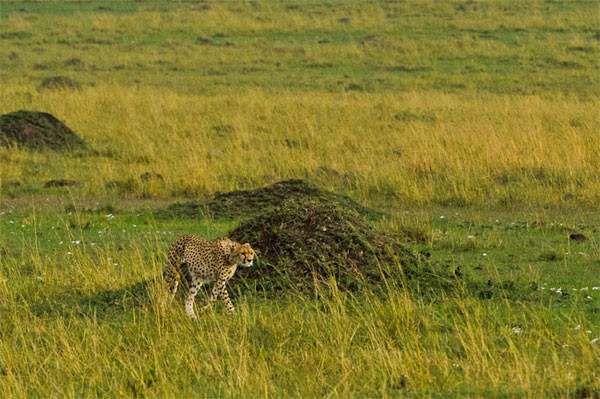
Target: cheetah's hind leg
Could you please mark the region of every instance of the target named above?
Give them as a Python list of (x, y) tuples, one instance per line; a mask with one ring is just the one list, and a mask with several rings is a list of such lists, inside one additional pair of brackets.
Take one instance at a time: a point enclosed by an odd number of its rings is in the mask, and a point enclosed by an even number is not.
[(176, 272), (173, 270), (171, 266), (168, 266), (165, 271), (163, 275), (163, 278), (169, 290), (171, 298), (174, 298), (178, 288), (179, 282), (178, 276)]
[(203, 283), (202, 281), (192, 281), (190, 288), (189, 293), (185, 301), (185, 310), (187, 315), (192, 319), (197, 319), (196, 315), (194, 311), (194, 303), (195, 297), (201, 287), (202, 287)]

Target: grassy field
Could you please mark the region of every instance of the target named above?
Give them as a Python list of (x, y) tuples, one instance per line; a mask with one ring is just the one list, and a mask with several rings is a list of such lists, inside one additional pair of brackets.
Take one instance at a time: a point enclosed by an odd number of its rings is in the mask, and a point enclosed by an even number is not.
[[(0, 397), (467, 397), (600, 398), (600, 100), (598, 5), (595, 1), (458, 1), (352, 2), (346, 1), (258, 2), (33, 2), (0, 0), (0, 114), (27, 108), (52, 113), (85, 140), (90, 149), (64, 153), (0, 147)], [(160, 276), (167, 246), (180, 234), (191, 233), (213, 238), (227, 234), (240, 221), (159, 217), (155, 213), (169, 204), (236, 189), (250, 189), (288, 178), (301, 178), (380, 210), (385, 216), (372, 224), (380, 231), (403, 233), (412, 249), (430, 254), (431, 261), (457, 268), (479, 287), (494, 287), (494, 292), (467, 287), (450, 292), (427, 292), (415, 286), (378, 293), (349, 294), (335, 289), (314, 296), (292, 290), (279, 295), (245, 290), (242, 269), (229, 285), (239, 314), (230, 317), (221, 305), (194, 322), (187, 319), (181, 305), (171, 303), (160, 283), (139, 284)], [(74, 87), (44, 88), (43, 80), (60, 75), (70, 79)], [(71, 179), (82, 183), (75, 187), (44, 188), (50, 179)], [(568, 239), (571, 233), (585, 234), (585, 242)], [(147, 171), (162, 178), (142, 179)]]

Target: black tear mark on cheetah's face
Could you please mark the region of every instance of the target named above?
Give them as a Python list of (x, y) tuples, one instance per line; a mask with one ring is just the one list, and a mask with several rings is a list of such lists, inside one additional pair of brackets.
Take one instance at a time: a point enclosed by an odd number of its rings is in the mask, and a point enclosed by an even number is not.
[(243, 244), (237, 244), (231, 254), (230, 259), (231, 263), (239, 266), (248, 267), (252, 266), (256, 255), (255, 251), (251, 247), (249, 243)]

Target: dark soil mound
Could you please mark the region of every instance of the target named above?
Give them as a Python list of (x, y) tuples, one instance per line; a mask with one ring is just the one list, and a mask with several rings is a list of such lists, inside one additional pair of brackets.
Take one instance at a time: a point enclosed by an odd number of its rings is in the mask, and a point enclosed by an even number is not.
[(47, 113), (34, 111), (21, 110), (0, 116), (0, 146), (8, 146), (15, 144), (32, 149), (72, 150), (75, 149), (85, 148), (85, 143), (68, 127), (53, 116)]
[(369, 288), (383, 287), (386, 280), (391, 284), (404, 282), (415, 278), (438, 286), (442, 282), (432, 266), (424, 257), (402, 246), (398, 237), (378, 232), (368, 225), (357, 211), (334, 201), (327, 202), (311, 199), (286, 200), (278, 206), (268, 208), (253, 218), (244, 222), (229, 235), (238, 242), (248, 242), (259, 251), (259, 262), (254, 266), (237, 274), (249, 282), (255, 281), (257, 287), (268, 291), (292, 286), (301, 290), (314, 289), (322, 282), (328, 282), (333, 276), (339, 289), (354, 291)]
[(242, 190), (225, 193), (218, 192), (203, 201), (194, 201), (172, 205), (163, 213), (171, 217), (196, 217), (211, 216), (217, 218), (227, 218), (232, 219), (238, 217), (253, 216), (267, 208), (280, 205), (287, 200), (298, 202), (308, 199), (323, 203), (335, 203), (341, 206), (355, 211), (364, 216), (371, 218), (377, 218), (378, 213), (359, 204), (348, 197), (317, 188), (313, 185), (302, 180), (285, 180), (269, 186), (252, 190)]

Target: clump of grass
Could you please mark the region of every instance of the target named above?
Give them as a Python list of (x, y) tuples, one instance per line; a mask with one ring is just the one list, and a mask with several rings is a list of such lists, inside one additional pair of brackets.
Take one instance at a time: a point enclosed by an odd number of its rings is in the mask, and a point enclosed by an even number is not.
[(78, 90), (82, 87), (79, 83), (70, 78), (63, 76), (54, 76), (50, 77), (44, 78), (38, 87), (38, 90)]
[(135, 191), (139, 184), (134, 178), (130, 176), (126, 179), (122, 180), (114, 180), (108, 181), (105, 185), (106, 188), (110, 190), (114, 190), (118, 192), (123, 195), (131, 193)]
[(432, 240), (432, 236), (431, 232), (426, 231), (425, 229), (419, 226), (409, 225), (400, 227), (400, 231), (404, 241), (408, 243), (417, 244), (421, 244), (429, 242)]
[(435, 115), (425, 112), (413, 112), (408, 110), (404, 110), (393, 116), (398, 120), (404, 122), (420, 121), (423, 122), (435, 122), (436, 120)]
[(552, 250), (549, 250), (540, 254), (538, 258), (539, 260), (551, 262), (555, 261), (559, 261), (564, 259), (564, 254), (561, 254), (556, 251)]

